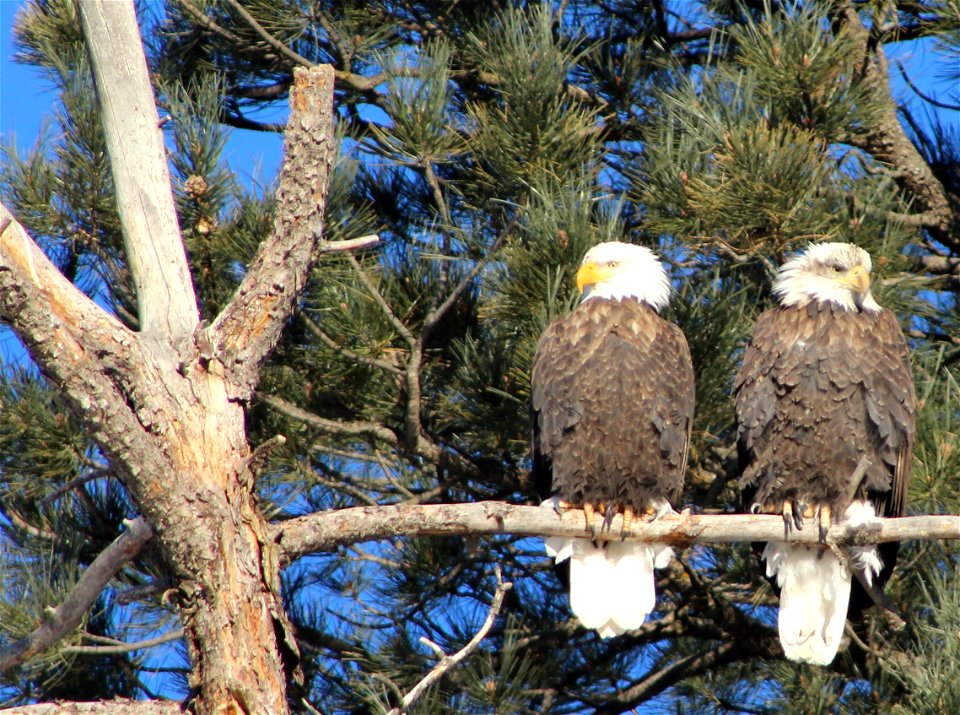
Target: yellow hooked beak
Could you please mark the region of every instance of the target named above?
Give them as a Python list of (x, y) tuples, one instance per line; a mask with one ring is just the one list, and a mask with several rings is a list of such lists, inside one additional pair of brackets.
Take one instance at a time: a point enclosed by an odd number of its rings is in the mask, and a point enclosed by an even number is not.
[(838, 278), (839, 281), (842, 286), (860, 295), (865, 295), (869, 290), (871, 282), (869, 273), (862, 265), (857, 265)]
[(615, 271), (617, 263), (603, 263), (587, 262), (582, 265), (578, 271), (576, 277), (576, 281), (578, 289), (581, 293), (587, 288), (605, 280), (611, 276)]

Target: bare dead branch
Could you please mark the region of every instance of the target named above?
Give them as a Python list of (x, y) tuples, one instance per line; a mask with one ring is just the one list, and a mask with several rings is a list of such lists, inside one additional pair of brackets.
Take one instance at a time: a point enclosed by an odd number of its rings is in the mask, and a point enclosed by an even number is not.
[(150, 639), (134, 642), (121, 642), (110, 645), (82, 646), (67, 646), (62, 650), (67, 653), (95, 655), (125, 654), (139, 650), (143, 650), (177, 640), (183, 637), (183, 629), (176, 629), (169, 633)]
[[(559, 514), (549, 508), (513, 505), (500, 502), (487, 501), (474, 503), (427, 505), (395, 505), (351, 508), (321, 512), (293, 519), (273, 526), (285, 563), (309, 553), (329, 550), (341, 545), (401, 536), (462, 535), (502, 535), (590, 537), (583, 511), (572, 509)], [(625, 539), (685, 546), (695, 543), (723, 543), (779, 540), (783, 539), (783, 519), (778, 515), (725, 514), (721, 515), (669, 514), (651, 523), (635, 520), (627, 533), (621, 537), (622, 517), (615, 516), (609, 529), (601, 531), (600, 517), (596, 517), (597, 537), (602, 540)], [(927, 515), (878, 520), (878, 525), (858, 528), (835, 524), (827, 534), (827, 544), (839, 546), (863, 545), (906, 540), (960, 540), (960, 515)], [(792, 542), (818, 544), (817, 529), (792, 531)]]
[(322, 243), (319, 249), (319, 253), (330, 253), (359, 250), (372, 247), (380, 242), (380, 237), (376, 234), (371, 234), (356, 238)]
[(133, 2), (104, 2), (81, 0), (77, 5), (92, 69), (117, 200), (127, 257), (137, 294), (141, 332), (149, 336), (167, 339), (186, 348), (183, 339), (192, 335), (199, 321), (195, 294), (175, 208), (164, 143)]
[(346, 422), (323, 418), (299, 407), (279, 397), (258, 392), (256, 396), (258, 400), (272, 407), (286, 416), (296, 419), (319, 429), (328, 434), (344, 437), (359, 437), (374, 438), (395, 446), (398, 442), (398, 438), (394, 432), (376, 423), (356, 421)]
[(445, 655), (440, 647), (422, 636), (421, 640), (441, 657), (437, 665), (404, 696), (399, 706), (392, 709), (387, 715), (405, 715), (414, 702), (436, 681), (470, 654), (483, 640), (491, 628), (501, 608), (505, 594), (512, 586), (512, 582), (504, 582), (499, 567), (496, 568), (497, 587), (494, 597), (484, 622), (472, 639), (456, 653), (450, 656)]
[(126, 530), (111, 543), (90, 565), (61, 604), (49, 611), (46, 622), (30, 634), (0, 651), (0, 673), (51, 647), (80, 624), (83, 617), (107, 584), (124, 565), (137, 554), (145, 543), (153, 536), (153, 531), (143, 517), (126, 522)]

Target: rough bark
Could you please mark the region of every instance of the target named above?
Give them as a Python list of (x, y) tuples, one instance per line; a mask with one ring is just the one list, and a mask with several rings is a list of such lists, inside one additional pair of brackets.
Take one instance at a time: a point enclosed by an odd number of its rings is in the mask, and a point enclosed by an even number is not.
[[(281, 174), (275, 232), (263, 244), (233, 302), (210, 330), (197, 333), (197, 314), (188, 277), (177, 283), (186, 264), (176, 222), (153, 234), (137, 219), (123, 222), (128, 253), (141, 278), (136, 281), (143, 331), (133, 332), (82, 294), (55, 267), (3, 206), (0, 212), (0, 317), (18, 333), (37, 365), (63, 395), (103, 451), (157, 537), (177, 588), (181, 617), (192, 666), (193, 710), (199, 713), (284, 713), (287, 676), (280, 654), (296, 655), (279, 594), (278, 561), (253, 497), (252, 455), (246, 437), (242, 396), (250, 394), (263, 359), (275, 343), (308, 274), (320, 238), (327, 183), (332, 160), (332, 73), (328, 67), (297, 72), (291, 95), (291, 130), (286, 139), (287, 164)], [(140, 163), (142, 169), (119, 170), (117, 184), (140, 183), (118, 207), (123, 214), (172, 214), (172, 205), (161, 201), (148, 211), (138, 204), (157, 191), (169, 195), (169, 184), (159, 189), (144, 174), (166, 160), (148, 147), (141, 157), (137, 125), (156, 133), (150, 122), (125, 126), (127, 118), (105, 102), (101, 110), (105, 133), (121, 142), (110, 150), (113, 164)], [(137, 33), (132, 2), (80, 2), (87, 25), (126, 40), (112, 46), (111, 64), (126, 69), (143, 64), (142, 47), (128, 39)], [(134, 91), (123, 83), (118, 91), (144, 97), (150, 93), (146, 72), (132, 71), (119, 81), (142, 85)], [(104, 62), (93, 62), (99, 97), (114, 97), (114, 73), (102, 74)], [(162, 296), (180, 291), (180, 295), (166, 302)]]
[(123, 699), (95, 702), (69, 702), (59, 701), (5, 709), (0, 711), (4, 715), (172, 715), (183, 712), (180, 705), (172, 701), (139, 701)]
[(250, 266), (236, 296), (211, 325), (205, 337), (207, 348), (222, 360), (231, 386), (231, 398), (249, 400), (257, 383), (262, 362), (275, 344), (283, 327), (307, 281), (312, 259), (321, 248), (327, 184), (335, 152), (332, 119), (333, 71), (326, 65), (308, 70), (296, 68), (290, 98), (291, 112), (285, 132), (285, 155), (280, 177), (273, 231)]
[(863, 24), (852, 2), (843, 15), (855, 38), (859, 40), (863, 57), (863, 74), (883, 101), (884, 109), (878, 121), (863, 136), (850, 137), (850, 143), (871, 153), (875, 159), (897, 170), (894, 177), (912, 202), (914, 211), (923, 215), (923, 224), (945, 245), (955, 251), (960, 250), (960, 244), (954, 231), (958, 218), (954, 215), (945, 187), (934, 174), (930, 166), (906, 133), (897, 113), (897, 105), (890, 91), (888, 65), (883, 45), (871, 37), (871, 30)]

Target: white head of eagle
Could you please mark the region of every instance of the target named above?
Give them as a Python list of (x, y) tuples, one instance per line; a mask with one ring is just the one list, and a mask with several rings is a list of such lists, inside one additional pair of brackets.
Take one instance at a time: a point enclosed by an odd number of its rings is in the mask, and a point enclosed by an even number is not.
[(668, 276), (658, 257), (650, 250), (641, 246), (618, 242), (604, 242), (592, 247), (584, 256), (577, 274), (577, 286), (583, 293), (583, 299), (600, 298), (619, 300), (631, 298), (647, 303), (658, 312), (669, 303), (671, 288)]
[(860, 247), (847, 243), (829, 242), (809, 245), (806, 250), (788, 261), (781, 266), (773, 288), (782, 305), (801, 307), (815, 301), (820, 303), (827, 302), (845, 310), (875, 312), (880, 310), (870, 291), (870, 276), (872, 265), (869, 253)]

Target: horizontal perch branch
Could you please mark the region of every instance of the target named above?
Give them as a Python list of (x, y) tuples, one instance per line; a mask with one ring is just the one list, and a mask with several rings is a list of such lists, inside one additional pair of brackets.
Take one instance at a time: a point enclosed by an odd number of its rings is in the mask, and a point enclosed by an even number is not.
[[(349, 508), (312, 514), (278, 524), (273, 527), (286, 563), (308, 553), (329, 550), (341, 545), (401, 536), (510, 534), (533, 536), (590, 536), (581, 510), (569, 510), (559, 514), (547, 508), (512, 505), (500, 502), (429, 505), (397, 505)], [(625, 537), (629, 540), (654, 541), (681, 546), (697, 543), (721, 543), (783, 539), (784, 525), (780, 516), (737, 514), (713, 515), (682, 514), (665, 516), (653, 523), (636, 520)], [(828, 534), (828, 542), (837, 546), (921, 539), (960, 539), (960, 515), (933, 515), (885, 519), (875, 526), (852, 529), (836, 524)], [(811, 522), (809, 528), (793, 531), (791, 542), (816, 543), (818, 536), (816, 525)], [(610, 531), (597, 535), (601, 539), (620, 538), (621, 516), (613, 518)]]

